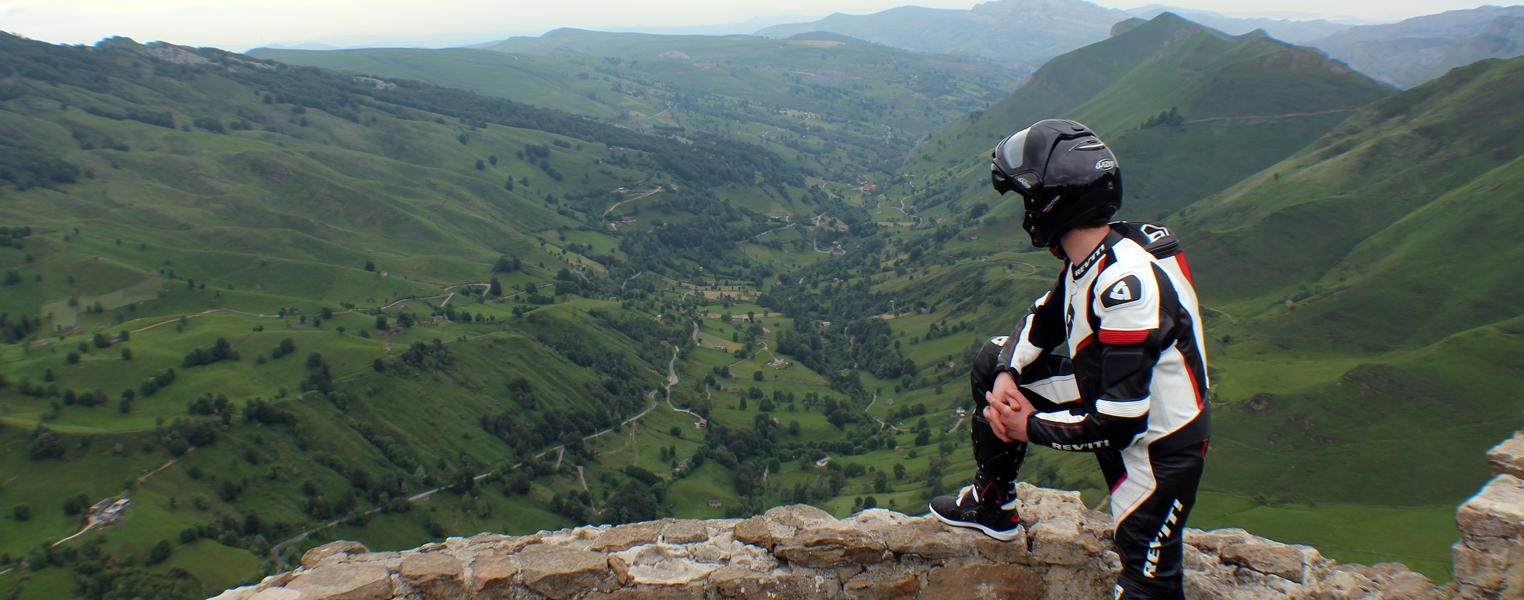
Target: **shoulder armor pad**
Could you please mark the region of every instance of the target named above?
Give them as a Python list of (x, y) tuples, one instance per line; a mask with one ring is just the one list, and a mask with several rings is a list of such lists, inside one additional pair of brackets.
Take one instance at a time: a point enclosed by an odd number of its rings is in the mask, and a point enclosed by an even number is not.
[(1176, 255), (1180, 250), (1180, 245), (1178, 239), (1170, 229), (1162, 225), (1147, 223), (1118, 222), (1116, 229), (1123, 236), (1137, 243), (1157, 259), (1163, 259)]

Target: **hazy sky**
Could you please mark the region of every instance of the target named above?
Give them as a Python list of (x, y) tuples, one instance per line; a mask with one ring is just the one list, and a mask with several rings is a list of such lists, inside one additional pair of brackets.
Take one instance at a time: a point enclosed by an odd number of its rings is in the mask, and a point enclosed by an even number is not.
[[(734, 23), (783, 15), (820, 16), (833, 12), (869, 13), (905, 4), (965, 9), (979, 3), (971, 0), (742, 0), (738, 1), (650, 0), (430, 0), (259, 0), (0, 0), (0, 29), (55, 43), (92, 43), (106, 36), (123, 35), (140, 41), (163, 40), (174, 43), (242, 50), (268, 43), (290, 44), (320, 40), (343, 46), (383, 43), (437, 46), (486, 41), (514, 35), (535, 35), (556, 27), (611, 28), (671, 27)], [(1321, 17), (1385, 21), (1480, 5), (1476, 0), (1166, 0), (1158, 4), (1219, 11), (1236, 16)], [(1102, 6), (1133, 9), (1150, 0), (1093, 0)]]

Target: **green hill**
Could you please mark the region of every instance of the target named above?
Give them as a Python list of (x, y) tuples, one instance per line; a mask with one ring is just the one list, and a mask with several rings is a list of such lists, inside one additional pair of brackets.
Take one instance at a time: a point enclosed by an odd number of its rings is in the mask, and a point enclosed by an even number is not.
[[(1514, 426), (1518, 407), (1506, 393), (1521, 381), (1516, 366), (1501, 357), (1516, 355), (1516, 323), (1524, 308), (1510, 293), (1521, 274), (1510, 242), (1524, 170), (1517, 133), (1524, 125), (1512, 109), (1524, 95), (1518, 82), (1524, 60), (1482, 61), (1368, 107), (1297, 155), (1192, 208), (1175, 223), (1188, 234), (1193, 266), (1214, 306), (1234, 315), (1234, 322), (1218, 326), (1233, 342), (1218, 354), (1224, 397), (1238, 401), (1263, 393), (1273, 411), (1229, 413), (1221, 428), (1242, 450), (1329, 472), (1353, 460), (1340, 441), (1359, 442), (1362, 455), (1371, 457), (1359, 476), (1288, 477), (1264, 459), (1242, 460), (1242, 486), (1340, 502), (1381, 497), (1394, 504), (1449, 504), (1467, 496), (1487, 472), (1467, 460)], [(1295, 435), (1270, 423), (1294, 413), (1307, 421)], [(1292, 358), (1285, 368), (1273, 369), (1274, 357)]]
[(375, 49), (324, 52), (258, 49), (252, 55), (284, 62), (386, 77), (406, 78), (604, 118), (633, 127), (651, 127), (670, 132), (702, 132), (725, 135), (758, 144), (786, 158), (814, 177), (855, 187), (894, 171), (913, 143), (973, 109), (1004, 96), (1015, 86), (1019, 76), (997, 65), (973, 59), (917, 54), (834, 34), (812, 33), (779, 40), (748, 36), (675, 36), (558, 29), (537, 37), (512, 38), (476, 49), (427, 50)]
[(1115, 149), (1127, 174), (1125, 215), (1134, 219), (1155, 219), (1223, 189), (1292, 154), (1342, 121), (1354, 110), (1391, 93), (1389, 89), (1314, 52), (1255, 34), (1232, 37), (1165, 13), (1147, 23), (1049, 61), (1011, 96), (944, 129), (914, 152), (900, 173), (908, 179), (902, 191), (921, 212), (954, 202), (963, 207), (983, 200), (989, 150), (1000, 138), (1044, 118), (1072, 118), (1093, 128)]
[[(1454, 533), (1452, 508), (1488, 477), (1477, 455), (1517, 426), (1518, 403), (1508, 399), (1520, 380), (1515, 357), (1521, 307), (1508, 291), (1520, 275), (1508, 236), (1513, 226), (1523, 148), (1518, 145), (1519, 60), (1481, 62), (1352, 112), (1332, 130), (1242, 181), (1164, 217), (1183, 237), (1205, 306), (1212, 350), (1215, 437), (1198, 525), (1241, 526), (1278, 539), (1311, 543), (1344, 560), (1400, 559), (1443, 579)], [(935, 257), (1021, 261), (1022, 242), (1012, 201), (998, 202), (985, 188), (984, 174), (971, 171), (930, 189), (968, 189), (960, 203), (994, 205), (980, 220), (939, 207), (925, 211), (936, 224), (932, 235), (946, 240)], [(1031, 105), (1066, 115), (1065, 99), (1100, 115), (1093, 85), (1028, 91), (1029, 83), (1012, 98), (1038, 97)], [(1098, 486), (1085, 457), (1045, 457), (1060, 478), (1077, 487)], [(943, 280), (948, 267), (929, 266), (903, 293), (946, 294), (948, 303), (966, 297)], [(1160, 127), (1108, 136), (1125, 165), (1134, 165), (1127, 147)], [(1157, 168), (1128, 166), (1128, 190), (1161, 174)], [(1007, 263), (1010, 272), (1042, 271), (1046, 258)], [(1010, 313), (988, 309), (970, 324), (1014, 318)], [(1400, 541), (1385, 532), (1408, 531)]]

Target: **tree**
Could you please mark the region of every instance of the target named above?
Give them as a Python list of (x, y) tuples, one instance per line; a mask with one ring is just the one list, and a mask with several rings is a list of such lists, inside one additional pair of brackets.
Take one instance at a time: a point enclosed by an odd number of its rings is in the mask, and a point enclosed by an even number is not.
[(149, 552), (147, 562), (151, 565), (159, 564), (167, 560), (172, 555), (173, 547), (168, 540), (162, 540), (154, 545)]
[(509, 483), (508, 488), (510, 492), (521, 495), (526, 494), (530, 491), (532, 482), (527, 473), (520, 471), (513, 477)]
[(903, 480), (906, 474), (906, 468), (902, 464), (896, 463), (893, 467), (894, 476), (895, 480)]
[(64, 452), (61, 438), (47, 427), (39, 425), (33, 430), (31, 441), (28, 448), (28, 458), (34, 461), (63, 456)]
[(521, 260), (515, 256), (503, 255), (494, 263), (493, 272), (502, 273), (506, 273), (518, 270), (521, 266)]
[(125, 361), (130, 361), (133, 357), (132, 352), (130, 348), (123, 348), (121, 351), (121, 359)]
[(487, 296), (496, 297), (502, 295), (502, 286), (500, 282), (496, 277), (492, 277), (489, 281), (487, 292)]
[(764, 381), (764, 375), (762, 371), (759, 370), (754, 372), (753, 377), (754, 381)]
[(81, 493), (65, 499), (62, 506), (63, 512), (68, 516), (77, 516), (89, 509), (90, 505), (88, 498), (85, 494)]
[(475, 169), (480, 171), (485, 169), (485, 165), (484, 161), (480, 159), (476, 159), (475, 164)]
[(388, 328), (388, 321), (386, 315), (377, 315), (375, 322), (375, 326), (378, 331), (386, 331)]
[(379, 358), (375, 358), (372, 364), (372, 367), (375, 372), (385, 372), (385, 363)]
[(370, 260), (366, 260), (364, 264), (364, 270), (372, 272), (376, 271), (376, 267), (374, 263)]
[(81, 355), (79, 353), (70, 351), (66, 356), (66, 362), (69, 364), (75, 364), (79, 363), (81, 359)]
[(457, 488), (459, 492), (464, 493), (471, 490), (475, 484), (475, 471), (468, 465), (463, 468)]
[(31, 517), (31, 509), (29, 505), (24, 503), (22, 504), (17, 504), (13, 509), (13, 516), (16, 521), (28, 521)]

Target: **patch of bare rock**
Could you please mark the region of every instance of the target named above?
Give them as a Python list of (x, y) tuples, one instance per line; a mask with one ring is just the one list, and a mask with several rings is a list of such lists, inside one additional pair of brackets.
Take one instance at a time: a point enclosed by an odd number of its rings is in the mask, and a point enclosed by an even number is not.
[[(1120, 567), (1112, 545), (1110, 516), (1085, 508), (1078, 494), (1021, 485), (1021, 513), (1029, 525), (1016, 540), (1002, 543), (975, 532), (947, 527), (933, 519), (874, 509), (841, 520), (808, 505), (783, 506), (746, 520), (664, 520), (618, 526), (584, 527), (517, 537), (488, 534), (451, 539), (404, 552), (370, 552), (355, 542), (335, 542), (307, 551), (298, 570), (266, 578), (261, 584), (226, 591), (215, 600), (280, 600), (607, 599), (772, 598), (1094, 600), (1112, 599), (1112, 583)], [(1436, 588), (1428, 579), (1399, 565), (1340, 565), (1309, 547), (1282, 544), (1236, 530), (1186, 531), (1187, 596), (1193, 599), (1435, 600), (1455, 594), (1454, 587)], [(1486, 522), (1490, 538), (1517, 534), (1518, 525)], [(1478, 542), (1486, 553), (1491, 542)]]

